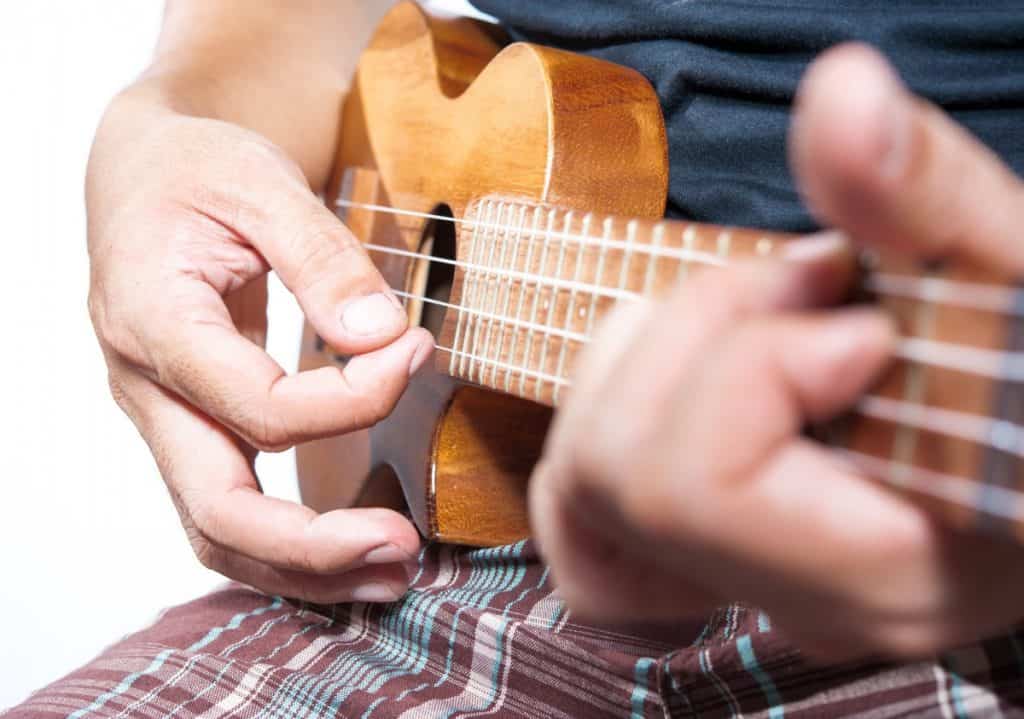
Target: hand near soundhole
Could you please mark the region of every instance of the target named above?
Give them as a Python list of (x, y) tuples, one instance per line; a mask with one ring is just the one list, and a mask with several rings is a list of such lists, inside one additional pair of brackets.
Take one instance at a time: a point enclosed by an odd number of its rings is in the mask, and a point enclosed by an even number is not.
[[(1000, 539), (951, 531), (906, 499), (859, 475), (800, 433), (806, 423), (836, 416), (867, 390), (887, 363), (896, 336), (888, 320), (874, 309), (823, 309), (849, 285), (852, 270), (834, 234), (802, 240), (784, 258), (705, 272), (662, 302), (631, 306), (614, 315), (580, 363), (572, 393), (560, 412), (531, 487), (531, 515), (540, 546), (569, 605), (584, 616), (607, 619), (677, 619), (735, 600), (762, 607), (781, 630), (814, 656), (838, 659), (873, 653), (899, 657), (922, 656), (997, 632), (1024, 617), (1024, 549)], [(823, 224), (841, 229), (858, 244), (886, 243), (931, 258), (953, 249), (983, 263), (1024, 274), (1024, 251), (1018, 239), (1024, 199), (1021, 183), (996, 157), (939, 111), (910, 95), (881, 57), (863, 46), (845, 46), (828, 52), (811, 67), (801, 86), (791, 140), (791, 160), (806, 199)]]
[[(105, 115), (91, 157), (87, 191), (92, 278), (89, 307), (108, 364), (112, 393), (149, 443), (197, 556), (206, 566), (265, 591), (324, 603), (345, 600), (385, 601), (403, 594), (408, 584), (403, 562), (415, 557), (420, 538), (413, 525), (398, 513), (382, 509), (348, 509), (318, 515), (308, 508), (263, 496), (252, 466), (257, 450), (276, 451), (309, 440), (367, 427), (386, 415), (405, 389), (409, 375), (427, 359), (434, 343), (422, 329), (409, 329), (400, 306), (354, 237), (319, 201), (296, 163), (264, 137), (234, 124), (176, 112), (144, 87), (121, 94)], [(272, 268), (296, 297), (319, 335), (339, 352), (355, 356), (343, 371), (333, 367), (289, 375), (264, 351), (266, 275)]]

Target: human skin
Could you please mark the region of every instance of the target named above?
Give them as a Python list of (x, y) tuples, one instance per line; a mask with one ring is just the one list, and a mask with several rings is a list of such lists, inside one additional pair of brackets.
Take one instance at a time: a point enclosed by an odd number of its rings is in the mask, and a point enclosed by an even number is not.
[[(369, 426), (386, 415), (405, 387), (409, 375), (429, 357), (433, 340), (424, 330), (408, 328), (400, 306), (354, 237), (316, 198), (330, 172), (342, 95), (368, 33), (390, 4), (373, 0), (173, 0), (167, 4), (164, 25), (152, 64), (138, 80), (114, 99), (99, 126), (87, 173), (88, 234), (91, 265), (90, 311), (108, 366), (112, 393), (148, 442), (196, 554), (205, 566), (266, 591), (316, 601), (387, 601), (402, 595), (408, 584), (403, 564), (415, 556), (420, 536), (404, 516), (386, 509), (348, 509), (318, 515), (307, 507), (262, 496), (252, 465), (257, 450), (278, 450), (304, 441)], [(266, 273), (272, 268), (295, 296), (318, 333), (338, 351), (354, 357), (344, 370), (326, 368), (288, 376), (262, 349), (266, 326)]]
[[(388, 2), (177, 0), (171, 3), (153, 65), (113, 101), (98, 131), (87, 180), (92, 277), (89, 307), (110, 369), (111, 390), (149, 444), (198, 557), (207, 566), (266, 591), (322, 602), (393, 599), (407, 587), (402, 563), (415, 556), (419, 537), (407, 519), (389, 510), (357, 509), (323, 513), (261, 496), (252, 467), (254, 453), (366, 426), (385, 415), (431, 348), (429, 335), (407, 327), (379, 276), (346, 229), (315, 199), (329, 172), (343, 90), (367, 33)], [(531, 490), (532, 519), (541, 547), (570, 606), (594, 618), (676, 619), (735, 598), (759, 604), (804, 648), (830, 658), (873, 652), (917, 657), (998, 629), (1019, 618), (1024, 585), (1008, 567), (1019, 566), (1021, 549), (989, 538), (953, 535), (913, 505), (834, 464), (798, 433), (805, 420), (831, 415), (851, 403), (883, 366), (892, 342), (892, 328), (873, 310), (824, 310), (850, 276), (828, 237), (802, 244), (787, 260), (710, 272), (662, 302), (635, 307), (614, 317), (585, 355), (572, 393), (557, 420)], [(802, 86), (791, 145), (793, 165), (807, 200), (820, 219), (865, 244), (893, 242), (926, 257), (954, 250), (1024, 272), (1014, 224), (1024, 198), (1018, 181), (991, 153), (932, 108), (911, 98), (879, 56), (861, 47), (845, 47), (817, 61)], [(289, 377), (260, 350), (265, 327), (263, 279), (270, 267), (279, 273), (321, 335), (338, 350), (356, 356), (343, 373), (331, 368)], [(352, 300), (369, 296), (371, 305), (349, 317)]]
[[(613, 317), (580, 360), (572, 392), (558, 415), (531, 487), (531, 517), (540, 547), (569, 606), (591, 619), (672, 620), (736, 599), (761, 607), (785, 633), (811, 654), (833, 660), (875, 653), (901, 658), (921, 657), (1003, 630), (1024, 616), (1024, 549), (1008, 541), (949, 530), (907, 499), (878, 486), (803, 436), (805, 423), (834, 416), (867, 390), (890, 356), (895, 331), (878, 309), (825, 309), (851, 280), (851, 270), (834, 233), (801, 241), (785, 259), (708, 271), (662, 301), (629, 308)], [(856, 245), (896, 247), (925, 259), (955, 253), (987, 266), (1024, 275), (1024, 251), (1017, 232), (1024, 207), (1023, 184), (994, 154), (937, 109), (912, 96), (882, 57), (862, 45), (834, 47), (812, 65), (800, 87), (790, 139), (791, 163), (806, 201), (823, 225), (843, 231)]]

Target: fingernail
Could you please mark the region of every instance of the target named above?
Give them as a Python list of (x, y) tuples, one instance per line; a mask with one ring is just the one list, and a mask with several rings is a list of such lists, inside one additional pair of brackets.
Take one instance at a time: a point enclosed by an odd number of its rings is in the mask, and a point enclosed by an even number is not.
[(849, 243), (843, 235), (837, 232), (824, 232), (786, 243), (781, 254), (783, 259), (794, 262), (814, 262), (845, 253), (849, 250)]
[(351, 596), (353, 601), (374, 603), (391, 602), (396, 600), (402, 595), (389, 585), (378, 582), (372, 582), (356, 587), (352, 592)]
[(375, 293), (351, 301), (343, 307), (341, 322), (346, 331), (355, 336), (374, 336), (395, 334), (406, 325), (406, 318), (398, 302), (384, 293)]
[(364, 556), (363, 560), (365, 564), (380, 564), (403, 563), (411, 559), (410, 555), (394, 544), (385, 544), (370, 551)]
[(432, 339), (431, 341), (423, 341), (414, 354), (410, 363), (409, 376), (411, 377), (417, 373), (423, 366), (431, 355), (434, 348)]

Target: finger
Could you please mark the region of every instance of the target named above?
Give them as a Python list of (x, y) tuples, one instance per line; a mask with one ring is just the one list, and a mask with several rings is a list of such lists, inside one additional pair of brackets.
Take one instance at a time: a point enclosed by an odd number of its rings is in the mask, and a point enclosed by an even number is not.
[(408, 572), (402, 564), (370, 565), (339, 574), (318, 574), (277, 568), (211, 544), (205, 544), (206, 549), (196, 549), (205, 566), (231, 579), (253, 587), (267, 594), (283, 596), (318, 604), (330, 604), (348, 602), (388, 602), (398, 600), (408, 590)]
[(278, 568), (307, 573), (335, 574), (370, 564), (391, 564), (410, 560), (419, 548), (419, 533), (405, 517), (393, 511), (381, 509), (350, 509), (318, 514), (307, 507), (261, 495), (248, 462), (233, 439), (223, 428), (153, 385), (142, 396), (133, 388), (139, 427), (150, 446), (186, 526), (192, 525), (208, 542)]
[(1024, 272), (1024, 254), (1020, 250), (1017, 226), (1024, 201), (1024, 189), (1016, 176), (985, 146), (938, 109), (911, 95), (881, 55), (863, 45), (845, 45), (828, 52), (810, 68), (800, 87), (790, 143), (792, 166), (808, 204), (822, 222), (842, 229), (860, 243), (885, 243), (931, 257), (962, 253), (993, 267), (1007, 268), (1018, 274)]
[(821, 420), (836, 414), (860, 396), (884, 367), (894, 340), (892, 326), (882, 313), (865, 309), (849, 309), (811, 315), (795, 314), (752, 318), (715, 341), (703, 352), (701, 363), (667, 400), (671, 409), (647, 441), (656, 447), (637, 459), (639, 469), (657, 480), (621, 485), (622, 504), (633, 521), (670, 537), (683, 531), (685, 540), (703, 532), (718, 537), (720, 513), (728, 511), (725, 505), (734, 484), (744, 484), (772, 451), (802, 429), (808, 420)]
[[(676, 293), (658, 305), (617, 312), (611, 317), (615, 323), (599, 342), (591, 343), (580, 358), (579, 380), (574, 382), (573, 399), (555, 421), (548, 447), (563, 444), (572, 448), (579, 433), (577, 418), (588, 417), (615, 425), (619, 419), (612, 413), (597, 411), (606, 406), (643, 407), (647, 410), (631, 420), (632, 431), (642, 430), (644, 421), (654, 421), (662, 415), (655, 409), (675, 400), (670, 389), (683, 382), (694, 364), (702, 360), (705, 346), (749, 316), (837, 302), (845, 294), (853, 276), (853, 264), (847, 243), (835, 233), (825, 233), (792, 243), (786, 250), (786, 260), (742, 263), (726, 269), (706, 270), (683, 285)], [(623, 353), (624, 343), (609, 336), (612, 330), (630, 339), (631, 346), (658, 350)], [(594, 428), (594, 421), (584, 423), (599, 435), (622, 436), (614, 427)]]
[(238, 333), (215, 290), (196, 280), (181, 279), (193, 286), (182, 292), (190, 297), (191, 309), (174, 308), (176, 315), (151, 318), (143, 330), (148, 334), (147, 346), (156, 348), (151, 357), (160, 383), (171, 389), (260, 449), (274, 450), (315, 439), (371, 426), (388, 415), (404, 390), (411, 375), (427, 360), (433, 348), (433, 339), (427, 331), (419, 328), (409, 330), (393, 343), (381, 349), (353, 357), (343, 369), (332, 366), (288, 375), (270, 356)]
[(278, 152), (269, 149), (259, 153), (245, 165), (255, 169), (239, 183), (236, 178), (214, 177), (209, 182), (232, 188), (236, 195), (227, 198), (214, 191), (200, 199), (201, 209), (238, 233), (261, 253), (299, 302), (307, 318), (329, 345), (343, 354), (356, 354), (379, 348), (400, 336), (407, 329), (407, 317), (401, 305), (357, 239), (311, 191), (298, 170)]
[[(529, 488), (530, 514), (539, 548), (551, 569), (560, 594), (575, 614), (593, 620), (644, 620), (677, 619), (684, 614), (697, 615), (712, 609), (722, 601), (675, 572), (671, 562), (659, 561), (660, 553), (651, 554), (649, 544), (626, 529), (621, 518), (594, 497), (584, 495), (579, 491), (561, 491), (573, 484), (555, 475), (568, 467), (543, 461), (536, 469)], [(637, 607), (643, 607), (643, 617), (637, 617)]]

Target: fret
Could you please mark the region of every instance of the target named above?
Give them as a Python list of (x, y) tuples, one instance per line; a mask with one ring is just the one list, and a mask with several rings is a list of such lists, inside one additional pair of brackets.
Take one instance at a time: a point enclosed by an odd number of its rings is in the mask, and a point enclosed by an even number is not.
[[(893, 466), (891, 477), (896, 484), (905, 476), (896, 467), (905, 467), (913, 464), (919, 433), (918, 426), (899, 422), (894, 433), (890, 462)], [(909, 361), (906, 365), (906, 375), (903, 388), (903, 402), (910, 404), (919, 404), (924, 400), (926, 389), (926, 374), (923, 363)], [(926, 340), (930, 340), (934, 331), (935, 317), (935, 305), (921, 301), (916, 308), (914, 336)]]
[[(509, 329), (508, 322), (509, 308), (511, 303), (512, 277), (510, 273), (506, 275), (504, 289), (504, 301), (500, 303), (502, 307), (501, 314), (502, 319), (499, 323), (497, 328), (498, 340), (495, 351), (494, 358), (501, 359), (505, 336)], [(517, 265), (522, 236), (522, 231), (525, 224), (526, 206), (522, 205), (519, 211), (518, 219), (513, 225), (514, 239), (511, 243), (506, 242), (506, 246), (510, 245), (510, 260), (503, 258), (501, 265), (503, 270), (515, 269)], [(492, 365), (491, 376), (491, 386), (497, 386), (497, 367)], [(485, 348), (485, 356), (489, 356)]]
[(651, 250), (649, 254), (647, 269), (645, 274), (644, 287), (643, 293), (648, 296), (652, 294), (656, 272), (657, 263), (659, 258), (658, 251), (660, 250), (664, 240), (664, 222), (659, 222), (654, 227), (652, 234), (651, 242), (649, 246)]
[[(697, 233), (696, 228), (692, 223), (688, 223), (682, 233), (682, 245), (685, 253), (692, 253), (695, 249), (697, 241)], [(676, 281), (680, 285), (688, 276), (691, 263), (689, 259), (684, 259), (679, 262)]]
[[(602, 234), (603, 240), (600, 247), (595, 274), (594, 284), (597, 289), (602, 288), (603, 277), (608, 244), (613, 234), (614, 228), (614, 219), (608, 216), (603, 223), (604, 229)], [(598, 291), (591, 291), (591, 298), (587, 315), (587, 321), (584, 334), (589, 337), (593, 334), (593, 330), (598, 307), (597, 305)]]
[(620, 291), (624, 291), (627, 289), (629, 276), (628, 275), (629, 267), (632, 259), (634, 243), (636, 239), (637, 228), (637, 224), (636, 220), (630, 220), (627, 224), (627, 230), (625, 247), (622, 251), (619, 280), (617, 286)]
[[(571, 209), (565, 215), (559, 246), (558, 257), (555, 276), (561, 279), (563, 271), (568, 242), (574, 213)], [(540, 351), (540, 361), (538, 367), (541, 372), (546, 372), (547, 358), (551, 332), (546, 331), (543, 335)], [(550, 292), (546, 319), (544, 323), (546, 327), (551, 328), (558, 299), (558, 292), (556, 288)], [(539, 381), (535, 388), (535, 397), (538, 401), (542, 399), (543, 384)]]
[[(998, 517), (997, 511), (1002, 503), (1002, 495), (1018, 484), (1017, 477), (1020, 473), (1020, 459), (1024, 451), (1024, 439), (1021, 435), (1021, 425), (1024, 421), (1024, 384), (1011, 378), (1017, 364), (1012, 360), (1002, 363), (1008, 376), (994, 386), (996, 398), (994, 410), (994, 419), (989, 438), (990, 448), (985, 453), (979, 478), (981, 484), (976, 501), (983, 512), (978, 519), (978, 525), (984, 529), (1009, 530)], [(1020, 350), (1024, 348), (1024, 319), (1016, 311), (1009, 321), (1009, 326), (1006, 332), (1006, 354), (1018, 358)], [(1012, 306), (1016, 309), (1024, 307), (1024, 291), (1017, 286)]]
[[(526, 248), (526, 254), (522, 269), (523, 273), (527, 275), (533, 272), (532, 265), (534, 248), (538, 240), (538, 233), (540, 213), (540, 206), (534, 206), (533, 219)], [(520, 290), (516, 305), (515, 320), (521, 320), (527, 288), (527, 282), (525, 278), (520, 281)], [(514, 364), (516, 360), (516, 353), (519, 343), (519, 332), (515, 331), (512, 336), (512, 340), (509, 352), (509, 359)], [(511, 392), (512, 373), (507, 371), (505, 377), (505, 383), (504, 388), (506, 392)], [(528, 361), (528, 357), (524, 356), (523, 365)]]
[[(567, 305), (564, 329), (566, 333), (570, 331), (576, 308), (577, 291), (575, 287), (570, 293)], [(564, 367), (568, 348), (569, 340), (563, 337), (561, 341), (555, 376), (564, 378)], [(585, 252), (584, 244), (580, 243), (577, 248), (576, 263), (573, 278), (574, 282), (579, 283)], [(587, 213), (583, 220), (581, 232), (582, 236), (589, 236), (590, 227), (593, 219), (592, 213)], [(557, 405), (561, 384), (554, 386), (553, 395), (553, 403)]]
[[(479, 305), (474, 308), (487, 312), (494, 292), (494, 287), (500, 280), (496, 257), (499, 234), (507, 204), (499, 200), (497, 217), (490, 240), (485, 265), (485, 284), (484, 293)], [(477, 324), (477, 330), (472, 348), (472, 353), (476, 360), (471, 360), (470, 372), (467, 378), (472, 381), (475, 372), (478, 383), (482, 379), (483, 366), (478, 359), (485, 356), (481, 351), (481, 347), (485, 347), (493, 321), (481, 317)]]
[[(530, 317), (530, 321), (533, 325), (537, 323), (542, 287), (541, 278), (547, 272), (547, 262), (551, 241), (551, 234), (557, 212), (552, 208), (548, 213), (547, 223), (542, 242), (542, 250), (532, 302)], [(534, 333), (530, 332), (526, 337), (523, 366), (528, 367), (533, 353)], [(526, 397), (526, 375), (525, 370), (520, 377), (520, 396)]]
[(721, 230), (718, 235), (716, 242), (716, 250), (718, 257), (724, 260), (728, 259), (730, 254), (731, 248), (732, 235), (730, 231), (726, 230)]
[[(457, 351), (461, 348), (460, 341), (465, 345), (472, 328), (462, 311), (462, 307), (472, 307), (474, 303), (476, 280), (473, 269), (467, 269), (463, 277), (463, 300), (460, 304), (460, 310), (456, 326), (455, 337), (452, 344), (454, 350), (451, 356), (449, 371), (453, 376), (464, 376), (466, 358), (466, 354)], [(470, 262), (473, 267), (478, 266), (481, 253), (480, 247), (480, 222), (475, 222), (473, 226), (470, 242)], [(493, 202), (487, 199), (486, 206), (485, 224), (490, 222)], [(477, 217), (481, 217), (481, 207), (483, 203), (479, 203), (476, 208)]]

